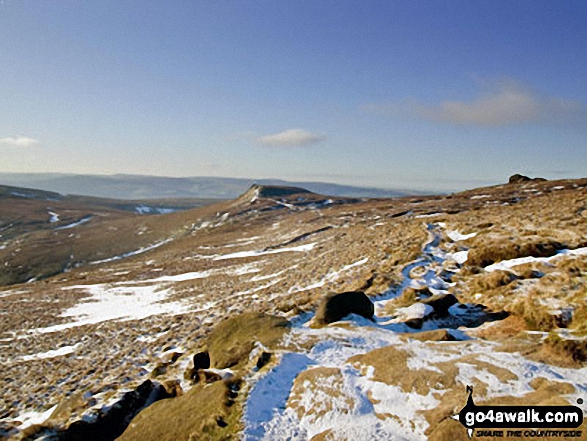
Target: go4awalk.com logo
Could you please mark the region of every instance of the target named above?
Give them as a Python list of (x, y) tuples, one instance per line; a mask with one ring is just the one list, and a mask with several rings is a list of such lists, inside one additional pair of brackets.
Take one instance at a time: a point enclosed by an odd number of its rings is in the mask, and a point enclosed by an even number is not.
[[(580, 427), (583, 422), (583, 410), (576, 406), (476, 406), (473, 400), (473, 390), (472, 386), (467, 386), (468, 397), (466, 406), (453, 418), (459, 421), (467, 430), (470, 439), (474, 432), (477, 438), (486, 436), (495, 437), (564, 438), (577, 438), (582, 439), (582, 430), (571, 430)], [(580, 398), (577, 403), (582, 404), (583, 402)]]

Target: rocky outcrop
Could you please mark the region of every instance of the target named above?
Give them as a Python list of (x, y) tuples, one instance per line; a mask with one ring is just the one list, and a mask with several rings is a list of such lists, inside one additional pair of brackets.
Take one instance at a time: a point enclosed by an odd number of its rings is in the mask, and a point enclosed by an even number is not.
[(278, 197), (282, 197), (300, 194), (313, 194), (310, 191), (303, 188), (297, 187), (287, 186), (265, 185), (261, 185), (254, 184), (250, 188), (245, 194), (255, 194), (259, 197), (269, 197), (273, 198)]
[(516, 184), (528, 182), (532, 181), (541, 182), (546, 181), (546, 179), (542, 178), (531, 178), (527, 176), (519, 174), (515, 174), (511, 176), (510, 177), (508, 181), (509, 184)]
[(240, 406), (236, 399), (242, 382), (236, 378), (228, 380), (195, 386), (182, 396), (175, 399), (160, 401), (140, 412), (119, 439), (124, 441), (197, 440), (219, 440), (238, 439), (237, 431), (241, 428), (240, 411)]
[(218, 369), (223, 369), (238, 365), (248, 360), (249, 355), (258, 341), (264, 346), (269, 347), (279, 341), (288, 330), (290, 326), (289, 321), (282, 317), (259, 313), (244, 313), (225, 320), (217, 325), (210, 334), (207, 343), (211, 366)]
[(101, 413), (92, 421), (82, 420), (74, 422), (63, 432), (57, 435), (56, 439), (60, 441), (107, 441), (114, 440), (122, 434), (129, 424), (132, 419), (143, 409), (160, 400), (173, 397), (173, 393), (168, 392), (163, 385), (147, 380), (139, 385), (135, 390), (125, 393), (121, 399), (102, 413)]
[(317, 310), (314, 320), (314, 324), (319, 325), (324, 325), (338, 321), (351, 314), (356, 314), (371, 320), (374, 314), (374, 306), (370, 299), (361, 291), (350, 291), (348, 292), (328, 294), (322, 301)]
[(532, 180), (530, 177), (523, 175), (519, 174), (515, 174), (509, 177), (508, 183), (513, 184), (514, 184), (531, 181)]

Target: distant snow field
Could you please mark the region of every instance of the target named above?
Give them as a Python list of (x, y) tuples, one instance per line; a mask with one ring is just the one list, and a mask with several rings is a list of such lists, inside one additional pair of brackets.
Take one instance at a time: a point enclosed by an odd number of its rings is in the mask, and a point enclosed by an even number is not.
[(62, 313), (62, 317), (72, 318), (72, 321), (47, 327), (34, 329), (29, 332), (36, 333), (47, 333), (56, 332), (74, 327), (111, 320), (132, 320), (145, 318), (153, 315), (166, 314), (182, 314), (189, 310), (189, 306), (180, 302), (164, 302), (169, 294), (169, 290), (162, 289), (159, 285), (124, 287), (99, 284), (97, 285), (81, 285), (68, 287), (63, 289), (83, 289), (90, 293), (90, 297), (84, 299), (79, 303)]

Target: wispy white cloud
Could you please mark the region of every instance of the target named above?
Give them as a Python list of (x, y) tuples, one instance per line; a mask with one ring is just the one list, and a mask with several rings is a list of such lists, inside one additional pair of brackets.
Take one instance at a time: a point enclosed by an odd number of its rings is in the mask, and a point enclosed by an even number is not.
[(261, 144), (271, 146), (302, 146), (317, 143), (327, 138), (323, 135), (313, 133), (300, 129), (290, 129), (292, 130), (287, 130), (277, 133), (259, 136), (254, 139)]
[(20, 136), (15, 137), (10, 137), (0, 138), (0, 145), (12, 146), (17, 147), (29, 147), (41, 143), (37, 140), (29, 137)]
[(363, 110), (384, 114), (395, 117), (415, 118), (455, 125), (491, 127), (537, 123), (556, 124), (561, 124), (580, 121), (587, 122), (587, 111), (578, 101), (540, 94), (519, 82), (512, 80), (503, 80), (489, 84), (489, 89), (471, 101), (444, 101), (438, 104), (424, 104), (415, 100), (410, 100), (399, 103), (385, 104), (370, 104), (363, 106)]

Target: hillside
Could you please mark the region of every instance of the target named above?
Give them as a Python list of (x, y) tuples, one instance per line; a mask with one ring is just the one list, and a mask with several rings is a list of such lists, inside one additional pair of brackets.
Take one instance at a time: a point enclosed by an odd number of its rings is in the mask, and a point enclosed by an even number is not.
[(157, 238), (170, 233), (163, 223), (163, 231), (144, 231), (140, 234), (135, 234), (137, 225), (149, 225), (148, 215), (171, 213), (211, 204), (219, 201), (202, 199), (122, 200), (97, 198), (84, 196), (65, 196), (58, 193), (19, 187), (0, 186), (0, 264), (4, 270), (0, 274), (0, 285), (5, 285), (39, 279), (76, 267), (80, 267), (94, 260), (131, 251), (149, 245)]
[(275, 179), (249, 179), (214, 177), (190, 177), (180, 178), (118, 174), (114, 175), (79, 175), (48, 173), (0, 173), (0, 184), (36, 188), (67, 194), (78, 194), (106, 198), (131, 199), (184, 198), (233, 199), (239, 196), (254, 184), (285, 187), (301, 187), (317, 193), (345, 197), (394, 197), (418, 194), (424, 194), (420, 191), (400, 189), (392, 190), (341, 185), (322, 182), (291, 182)]
[[(447, 195), (370, 199), (327, 196), (293, 186), (253, 186), (235, 199), (175, 213), (147, 216), (107, 209), (83, 224), (83, 209), (61, 221), (72, 228), (18, 231), (0, 251), (0, 262), (6, 273), (32, 276), (31, 282), (2, 287), (0, 433), (11, 439), (158, 440), (210, 439), (323, 440), (402, 439), (415, 440), (466, 440), (468, 432), (452, 417), (466, 404), (466, 385), (474, 386), (476, 404), (574, 404), (585, 398), (587, 369), (587, 179), (552, 181), (518, 178), (510, 183)], [(39, 192), (45, 199), (35, 215), (47, 223), (47, 199), (56, 196)], [(349, 293), (339, 305), (328, 304), (336, 293)], [(55, 261), (58, 271), (43, 271)]]

